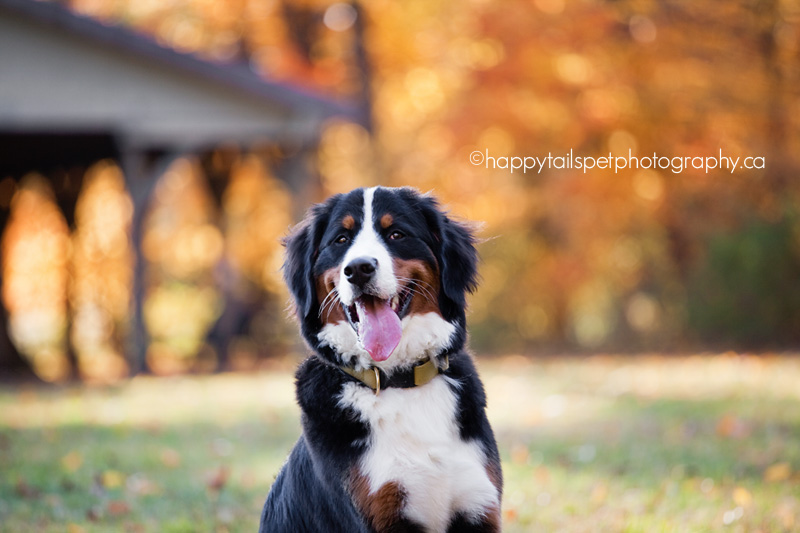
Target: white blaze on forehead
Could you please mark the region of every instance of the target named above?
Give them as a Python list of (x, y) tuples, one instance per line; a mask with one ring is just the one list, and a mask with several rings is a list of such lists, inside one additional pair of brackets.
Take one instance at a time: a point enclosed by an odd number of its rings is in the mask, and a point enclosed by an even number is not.
[(373, 210), (374, 194), (378, 187), (374, 187), (364, 190), (363, 219), (361, 228), (347, 252), (340, 266), (340, 273), (338, 291), (342, 303), (347, 306), (353, 304), (354, 296), (351, 285), (344, 274), (344, 268), (354, 259), (365, 257), (377, 260), (377, 267), (374, 280), (372, 285), (375, 291), (375, 295), (383, 299), (388, 299), (396, 294), (398, 284), (393, 272), (392, 258), (382, 239), (376, 231)]

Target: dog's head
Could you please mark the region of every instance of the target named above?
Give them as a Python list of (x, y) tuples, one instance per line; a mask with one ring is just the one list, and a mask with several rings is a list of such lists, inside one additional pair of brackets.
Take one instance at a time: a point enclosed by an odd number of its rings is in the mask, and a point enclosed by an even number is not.
[(475, 289), (477, 257), (472, 233), (467, 227), (448, 218), (434, 199), (407, 188), (376, 187), (333, 196), (324, 203), (316, 205), (285, 241), (287, 249), (283, 272), (293, 297), (303, 336), (316, 351), (333, 362), (358, 367), (378, 366), (387, 372), (423, 359), (460, 350), (465, 342), (465, 295)]

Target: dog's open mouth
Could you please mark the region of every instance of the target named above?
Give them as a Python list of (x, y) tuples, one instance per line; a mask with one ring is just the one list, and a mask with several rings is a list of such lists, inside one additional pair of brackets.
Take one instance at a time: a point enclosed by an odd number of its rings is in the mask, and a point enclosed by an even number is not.
[(413, 294), (412, 287), (408, 286), (400, 290), (398, 294), (389, 299), (382, 299), (369, 294), (363, 294), (354, 300), (353, 304), (344, 308), (349, 322), (356, 332), (362, 345), (374, 361), (386, 361), (400, 342), (402, 334), (401, 319), (407, 314)]

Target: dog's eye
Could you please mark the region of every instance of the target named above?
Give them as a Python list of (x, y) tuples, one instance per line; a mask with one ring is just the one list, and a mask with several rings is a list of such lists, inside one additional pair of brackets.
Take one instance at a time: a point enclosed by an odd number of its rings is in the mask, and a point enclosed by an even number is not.
[(346, 235), (342, 234), (335, 238), (334, 242), (338, 244), (342, 244), (347, 243), (349, 239)]
[(391, 240), (398, 240), (404, 238), (405, 236), (402, 232), (398, 231), (393, 231), (389, 236), (390, 241)]

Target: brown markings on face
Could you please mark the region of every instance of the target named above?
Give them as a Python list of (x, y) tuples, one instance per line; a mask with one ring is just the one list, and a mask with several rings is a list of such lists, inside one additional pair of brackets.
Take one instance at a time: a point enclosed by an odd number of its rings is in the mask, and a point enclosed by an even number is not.
[(398, 277), (400, 285), (404, 287), (409, 286), (409, 279), (414, 280), (416, 285), (407, 315), (416, 314), (423, 314), (433, 312), (442, 315), (438, 305), (438, 297), (440, 290), (440, 282), (438, 270), (424, 261), (412, 259), (410, 260), (394, 259), (394, 273)]
[(326, 301), (326, 297), (335, 289), (339, 276), (339, 270), (337, 266), (326, 271), (316, 279), (316, 287), (318, 304), (322, 306), (324, 301), (325, 308), (321, 311), (320, 319), (323, 324), (336, 323), (346, 319), (342, 308), (338, 301), (331, 301), (335, 298), (332, 294)]
[(393, 218), (391, 214), (387, 213), (381, 217), (380, 222), (382, 228), (385, 229), (392, 225), (393, 221)]
[(370, 491), (369, 480), (354, 467), (350, 480), (350, 492), (355, 504), (375, 531), (387, 531), (391, 528), (398, 526), (406, 499), (406, 494), (396, 482), (387, 482), (372, 494)]
[(343, 228), (348, 230), (352, 230), (355, 224), (355, 220), (353, 216), (349, 214), (343, 218), (341, 223)]

